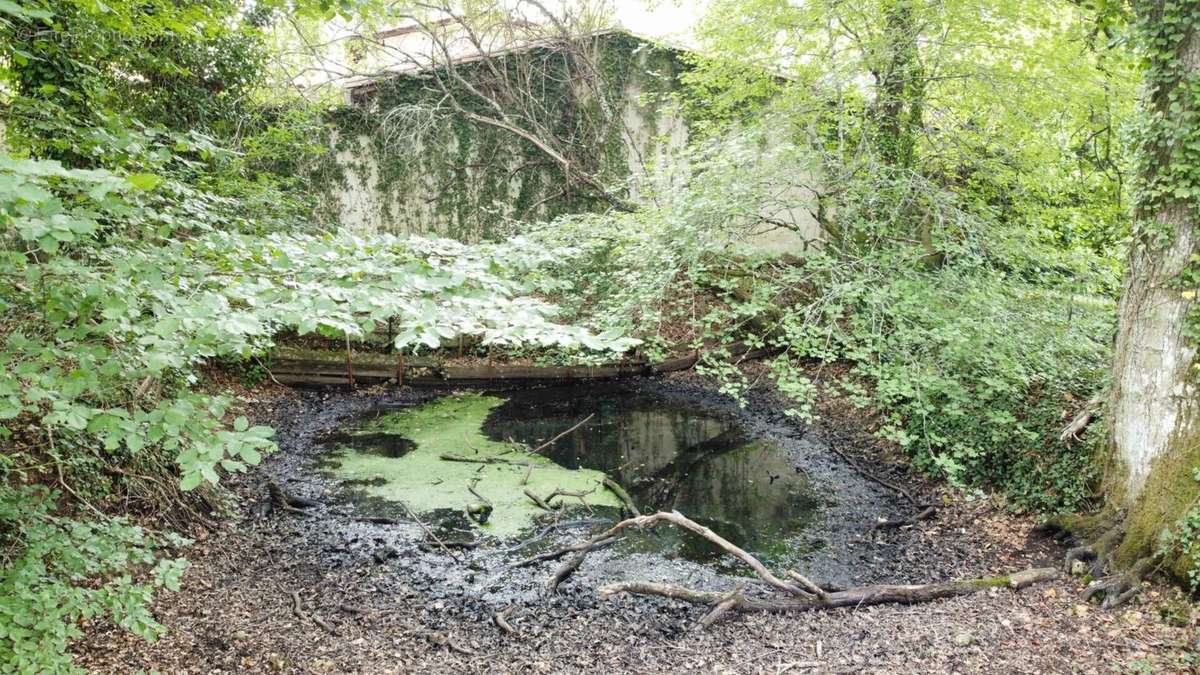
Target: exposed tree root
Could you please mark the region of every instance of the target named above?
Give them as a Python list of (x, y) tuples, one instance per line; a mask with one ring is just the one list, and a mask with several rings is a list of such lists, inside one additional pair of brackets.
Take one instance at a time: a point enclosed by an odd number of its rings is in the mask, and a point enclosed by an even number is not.
[(1120, 542), (1124, 535), (1124, 525), (1118, 524), (1090, 543), (1070, 548), (1064, 557), (1064, 566), (1066, 571), (1070, 573), (1077, 573), (1079, 567), (1076, 563), (1082, 563), (1087, 574), (1094, 577), (1100, 576), (1111, 567), (1112, 552)]
[(1018, 589), (1059, 577), (1059, 571), (1052, 568), (1032, 569), (1006, 576), (920, 585), (881, 585), (829, 591), (797, 572), (790, 570), (785, 575), (796, 581), (795, 585), (777, 577), (761, 561), (709, 529), (673, 511), (629, 518), (586, 541), (560, 550), (561, 554), (576, 552), (573, 557), (557, 569), (546, 584), (551, 593), (578, 569), (590, 551), (614, 541), (628, 529), (651, 527), (665, 522), (690, 531), (711, 542), (750, 568), (775, 593), (769, 597), (746, 597), (744, 584), (728, 592), (702, 591), (671, 584), (644, 582), (610, 584), (599, 589), (602, 596), (624, 593), (661, 596), (710, 606), (710, 610), (699, 620), (699, 626), (706, 628), (731, 611), (806, 611), (839, 607), (892, 603), (911, 604), (1001, 587)]
[(1094, 515), (1068, 516), (1053, 519), (1037, 529), (1054, 536), (1058, 540), (1072, 543), (1064, 557), (1064, 568), (1068, 573), (1093, 579), (1083, 591), (1083, 600), (1090, 602), (1096, 601), (1104, 608), (1113, 608), (1125, 604), (1138, 594), (1142, 580), (1152, 569), (1155, 563), (1155, 556), (1150, 554), (1140, 557), (1126, 569), (1119, 569), (1114, 559), (1126, 536), (1125, 514), (1120, 512), (1108, 512)]
[(1124, 604), (1130, 600), (1139, 592), (1142, 579), (1154, 566), (1154, 556), (1147, 556), (1140, 559), (1127, 570), (1106, 576), (1090, 583), (1084, 591), (1083, 596), (1087, 602), (1099, 598), (1102, 608), (1113, 608)]

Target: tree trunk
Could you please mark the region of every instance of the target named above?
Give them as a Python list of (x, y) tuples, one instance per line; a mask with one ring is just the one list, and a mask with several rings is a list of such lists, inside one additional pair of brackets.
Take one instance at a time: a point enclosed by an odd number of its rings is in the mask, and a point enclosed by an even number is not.
[(916, 139), (923, 123), (925, 76), (919, 53), (917, 17), (911, 0), (893, 0), (886, 9), (885, 26), (881, 59), (874, 69), (876, 97), (873, 114), (875, 121), (875, 144), (883, 161), (891, 166), (903, 169), (911, 168), (915, 158)]
[[(1194, 322), (1196, 256), (1200, 251), (1196, 230), (1200, 200), (1194, 166), (1200, 166), (1200, 93), (1200, 6), (1163, 0), (1137, 2), (1137, 31), (1148, 59), (1146, 96), (1142, 105), (1143, 124), (1139, 143), (1140, 183), (1135, 213), (1134, 236), (1120, 306), (1111, 397), (1109, 403), (1109, 443), (1104, 485), (1109, 506), (1124, 514), (1124, 537), (1114, 552), (1113, 563), (1126, 568), (1158, 549), (1160, 535), (1196, 504), (1200, 488), (1192, 474), (1200, 464), (1200, 399), (1196, 386), (1196, 335), (1187, 327)], [(1176, 553), (1166, 561), (1175, 572), (1183, 573), (1192, 563)]]

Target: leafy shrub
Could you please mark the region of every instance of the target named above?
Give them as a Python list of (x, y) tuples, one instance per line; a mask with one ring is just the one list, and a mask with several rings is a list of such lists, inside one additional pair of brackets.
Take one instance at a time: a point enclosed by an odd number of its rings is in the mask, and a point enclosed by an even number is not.
[[(563, 219), (534, 229), (533, 237), (554, 241), (576, 252), (553, 267), (543, 288), (569, 310), (572, 319), (598, 328), (616, 326), (643, 339), (647, 349), (666, 347), (672, 322), (687, 324), (694, 343), (719, 344), (739, 340), (782, 348), (783, 355), (768, 362), (770, 377), (795, 403), (788, 413), (810, 418), (816, 389), (805, 369), (813, 361), (845, 361), (853, 366), (842, 388), (858, 403), (883, 413), (881, 435), (909, 450), (917, 467), (961, 485), (1000, 488), (1020, 507), (1049, 510), (1079, 506), (1091, 497), (1093, 444), (1089, 440), (1068, 446), (1057, 439), (1065, 418), (1105, 386), (1115, 319), (1116, 266), (1088, 250), (1062, 249), (1038, 237), (1037, 229), (1001, 225), (987, 208), (967, 207), (960, 196), (923, 177), (869, 164), (843, 172), (827, 208), (829, 241), (780, 258), (763, 257), (740, 244), (778, 206), (782, 187), (812, 174), (812, 163), (806, 153), (787, 143), (764, 146), (764, 134), (751, 129), (709, 141), (694, 151), (688, 176), (674, 182), (663, 180), (657, 206), (632, 214)], [(717, 379), (724, 392), (738, 399), (750, 383), (719, 349), (701, 359), (700, 369)], [(928, 227), (927, 242), (910, 234)]]
[(186, 561), (161, 556), (165, 546), (182, 544), (182, 539), (154, 535), (121, 519), (83, 521), (54, 515), (57, 495), (44, 488), (0, 488), (0, 669), (9, 672), (79, 672), (68, 656), (69, 641), (80, 636), (80, 622), (104, 616), (120, 627), (153, 641), (162, 630), (147, 608), (155, 588), (178, 590)]

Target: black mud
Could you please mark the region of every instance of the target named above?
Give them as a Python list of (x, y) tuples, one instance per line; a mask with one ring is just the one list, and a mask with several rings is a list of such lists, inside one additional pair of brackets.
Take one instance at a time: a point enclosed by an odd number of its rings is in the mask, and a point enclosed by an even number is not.
[[(574, 524), (547, 532), (537, 542), (483, 540), (474, 548), (455, 550), (453, 559), (395, 505), (385, 512), (397, 521), (387, 524), (366, 521), (362, 509), (343, 499), (343, 486), (319, 469), (321, 456), (343, 429), (368, 417), (423, 403), (448, 391), (410, 391), (373, 394), (305, 391), (261, 421), (274, 425), (281, 450), (267, 461), (261, 473), (282, 484), (292, 493), (322, 502), (309, 517), (273, 514), (258, 524), (261, 528), (285, 530), (287, 545), (320, 552), (322, 564), (334, 569), (371, 559), (388, 568), (383, 592), (417, 593), (442, 605), (447, 612), (478, 619), (513, 601), (523, 606), (544, 602), (544, 583), (556, 563), (513, 569), (510, 564), (526, 556), (587, 537), (592, 528), (602, 527), (581, 511), (563, 519)], [(679, 381), (648, 380), (579, 390), (546, 389), (503, 393), (512, 400), (497, 410), (485, 430), (501, 436), (519, 434), (522, 410), (544, 409), (547, 401), (559, 401), (563, 419), (575, 419), (609, 396), (699, 410), (746, 438), (770, 443), (772, 463), (762, 466), (763, 482), (780, 473), (780, 460), (804, 479), (811, 508), (796, 536), (788, 540), (795, 566), (813, 577), (838, 585), (866, 584), (890, 578), (891, 563), (905, 548), (904, 532), (881, 536), (871, 528), (877, 518), (910, 515), (911, 505), (900, 496), (870, 480), (827, 447), (834, 433), (820, 425), (804, 425), (782, 415), (770, 401), (754, 401), (745, 409), (706, 388)], [(597, 603), (593, 588), (615, 580), (666, 580), (706, 588), (729, 587), (740, 570), (711, 563), (716, 556), (688, 555), (670, 547), (627, 546), (594, 553), (576, 576), (564, 585), (550, 606), (589, 608)], [(557, 449), (559, 461), (570, 465), (574, 446), (568, 442)], [(463, 539), (437, 521), (440, 538)], [(368, 509), (373, 516), (389, 506), (381, 503)], [(392, 439), (384, 451), (404, 452)]]

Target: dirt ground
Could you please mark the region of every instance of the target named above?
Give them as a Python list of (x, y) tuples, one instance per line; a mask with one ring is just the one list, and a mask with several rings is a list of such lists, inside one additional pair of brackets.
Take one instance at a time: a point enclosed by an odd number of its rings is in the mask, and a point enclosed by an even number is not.
[[(1020, 591), (1000, 589), (920, 605), (864, 607), (779, 615), (763, 614), (729, 616), (706, 631), (694, 627), (704, 608), (673, 601), (623, 597), (600, 599), (594, 592), (605, 566), (619, 561), (598, 555), (552, 597), (536, 591), (554, 563), (532, 569), (511, 600), (466, 596), (460, 587), (438, 584), (448, 561), (429, 562), (442, 554), (403, 545), (377, 556), (383, 539), (343, 518), (277, 513), (258, 519), (248, 515), (266, 476), (278, 477), (298, 469), (294, 449), (329, 421), (311, 420), (295, 394), (259, 393), (243, 401), (255, 417), (294, 429), (281, 435), (281, 451), (256, 472), (233, 483), (243, 498), (243, 516), (221, 531), (201, 538), (187, 554), (192, 564), (180, 592), (160, 595), (154, 611), (168, 633), (152, 644), (102, 622), (89, 625), (75, 649), (78, 664), (94, 672), (439, 673), (675, 672), (1032, 673), (1193, 672), (1198, 633), (1195, 611), (1174, 589), (1150, 583), (1132, 604), (1109, 612), (1080, 602), (1081, 581), (1067, 577)], [(901, 531), (869, 535), (890, 538), (887, 560), (862, 560), (865, 583), (911, 583), (977, 577), (1057, 564), (1063, 552), (1056, 544), (1031, 535), (1035, 520), (1006, 512), (990, 500), (943, 494), (937, 517)], [(900, 471), (863, 430), (862, 418), (827, 405), (828, 424), (857, 461), (894, 480)], [(665, 565), (654, 571), (666, 580), (695, 585), (713, 582), (711, 578), (676, 578), (688, 568)], [(494, 624), (493, 615), (511, 603), (513, 635)], [(486, 557), (466, 574), (489, 574)], [(929, 487), (908, 478), (910, 485), (932, 496)]]

